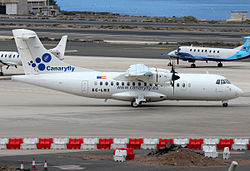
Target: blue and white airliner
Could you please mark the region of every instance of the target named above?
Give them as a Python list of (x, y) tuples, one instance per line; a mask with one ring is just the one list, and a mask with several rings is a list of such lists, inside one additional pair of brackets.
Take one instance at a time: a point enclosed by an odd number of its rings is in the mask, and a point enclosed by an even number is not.
[(214, 61), (218, 63), (218, 67), (223, 67), (223, 66), (222, 62), (227, 61), (232, 61), (239, 60), (250, 57), (250, 36), (246, 37), (243, 37), (243, 41), (245, 42), (243, 45), (233, 49), (220, 48), (204, 47), (186, 46), (182, 46), (175, 50), (167, 54), (172, 58), (176, 58), (177, 60), (177, 64), (179, 63), (179, 59), (190, 62), (191, 64), (192, 62), (191, 67), (194, 68), (196, 67), (195, 62), (195, 61), (199, 60), (208, 62), (209, 61)]

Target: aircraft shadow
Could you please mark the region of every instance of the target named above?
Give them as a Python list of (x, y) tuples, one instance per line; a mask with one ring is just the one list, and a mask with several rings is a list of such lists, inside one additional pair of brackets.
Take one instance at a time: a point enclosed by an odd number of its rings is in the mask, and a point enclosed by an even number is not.
[[(226, 108), (222, 107), (222, 105), (221, 104), (211, 105), (181, 105), (183, 104), (178, 105), (166, 104), (167, 105), (157, 104), (142, 104), (142, 106), (136, 108), (132, 108), (129, 104), (36, 104), (32, 105), (15, 105), (17, 108), (17, 106), (24, 107), (42, 107), (46, 108), (51, 107), (84, 107), (103, 108), (108, 108), (113, 107), (111, 108), (121, 107), (133, 109), (160, 108), (221, 108), (226, 109), (232, 107), (250, 107), (250, 105), (242, 104), (228, 104), (230, 105)], [(1, 106), (14, 106), (12, 105), (0, 105)]]
[(180, 66), (176, 65), (176, 69), (181, 68), (194, 69), (195, 70), (197, 68), (207, 68), (218, 69), (216, 68), (223, 69), (223, 68), (230, 69), (249, 69), (249, 66), (245, 66), (233, 65), (228, 66), (224, 65), (224, 66), (220, 68), (216, 66), (206, 65), (208, 66), (201, 66), (197, 65), (196, 68), (191, 68), (191, 67), (187, 65), (188, 66)]

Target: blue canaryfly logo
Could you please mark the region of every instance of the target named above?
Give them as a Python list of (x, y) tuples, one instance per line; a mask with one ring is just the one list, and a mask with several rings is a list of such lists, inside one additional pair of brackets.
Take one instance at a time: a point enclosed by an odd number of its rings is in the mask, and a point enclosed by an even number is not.
[(28, 65), (34, 68), (34, 69), (38, 69), (40, 71), (61, 71), (65, 72), (69, 71), (70, 72), (74, 72), (75, 68), (76, 67), (68, 66), (50, 66), (49, 63), (51, 62), (52, 58), (52, 56), (48, 53), (44, 53), (46, 54), (43, 54), (42, 58), (37, 57), (34, 62), (33, 60), (32, 60), (28, 62)]

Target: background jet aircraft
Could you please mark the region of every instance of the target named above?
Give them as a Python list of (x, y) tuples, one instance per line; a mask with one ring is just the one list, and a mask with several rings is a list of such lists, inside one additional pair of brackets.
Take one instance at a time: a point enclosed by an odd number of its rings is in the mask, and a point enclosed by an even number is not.
[(78, 67), (65, 63), (54, 56), (54, 54), (45, 49), (34, 31), (22, 29), (13, 30), (13, 33), (18, 50), (20, 54), (25, 73), (26, 75), (12, 76), (12, 80), (19, 81), (39, 86), (90, 98), (113, 99), (127, 101), (131, 102), (131, 107), (137, 107), (143, 103), (167, 100), (193, 100), (216, 101), (222, 101), (224, 107), (228, 106), (228, 100), (236, 98), (242, 94), (242, 90), (232, 84), (224, 77), (219, 75), (205, 74), (177, 74), (172, 66), (171, 71), (165, 69), (151, 68), (143, 64), (137, 64), (131, 65), (129, 69), (125, 72), (104, 72), (91, 70), (84, 68)]
[(218, 67), (222, 67), (223, 66), (222, 62), (225, 61), (230, 61), (239, 60), (250, 57), (250, 37), (243, 37), (244, 45), (236, 48), (234, 49), (218, 48), (204, 47), (184, 46), (179, 47), (178, 49), (167, 54), (173, 58), (177, 58), (177, 63), (179, 63), (179, 59), (190, 62), (191, 64), (192, 62), (191, 67), (194, 68), (196, 67), (195, 62), (197, 60), (206, 61), (206, 62), (210, 61), (214, 61), (218, 62)]
[[(21, 63), (20, 55), (16, 52), (12, 52), (0, 51), (0, 76), (4, 75), (3, 74), (2, 69), (3, 66), (7, 66), (7, 70), (10, 66), (15, 66), (17, 69), (17, 66), (22, 66), (22, 61)], [(67, 41), (67, 36), (63, 36), (61, 40), (58, 45), (55, 48), (48, 50), (57, 57), (62, 60), (64, 57), (65, 50)]]

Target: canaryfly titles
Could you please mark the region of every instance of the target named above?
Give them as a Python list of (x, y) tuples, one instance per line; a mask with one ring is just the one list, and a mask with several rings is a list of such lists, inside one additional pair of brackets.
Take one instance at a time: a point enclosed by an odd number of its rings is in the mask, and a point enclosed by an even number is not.
[(74, 72), (75, 68), (76, 67), (69, 66), (63, 67), (65, 66), (61, 67), (51, 66), (47, 66), (46, 69), (48, 71), (58, 71), (69, 72), (67, 71), (71, 72)]

